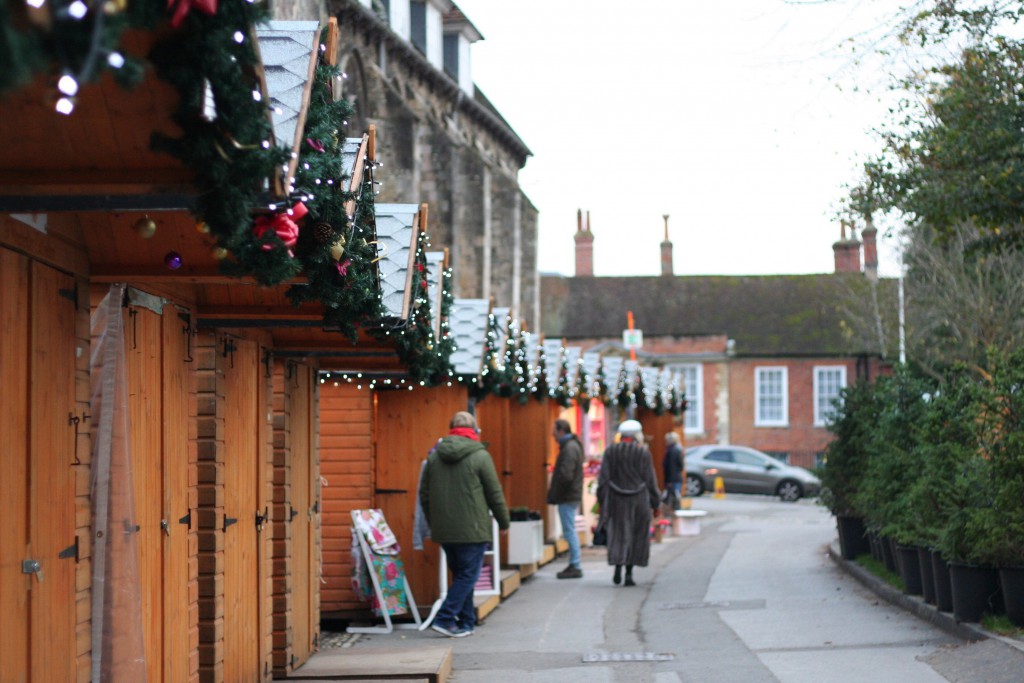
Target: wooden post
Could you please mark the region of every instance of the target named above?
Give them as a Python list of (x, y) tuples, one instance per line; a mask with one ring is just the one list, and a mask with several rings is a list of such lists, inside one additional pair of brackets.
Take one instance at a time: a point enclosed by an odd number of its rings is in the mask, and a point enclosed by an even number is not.
[(337, 54), (339, 38), (339, 29), (337, 17), (332, 17), (328, 19), (327, 30), (327, 35), (325, 43), (326, 51), (324, 59), (330, 66), (337, 66)]

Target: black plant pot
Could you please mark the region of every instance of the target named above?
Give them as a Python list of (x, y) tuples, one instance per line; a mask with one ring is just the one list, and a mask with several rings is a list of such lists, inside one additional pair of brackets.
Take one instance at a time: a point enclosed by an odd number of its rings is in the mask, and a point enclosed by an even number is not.
[(862, 518), (848, 515), (836, 515), (837, 529), (842, 557), (847, 560), (855, 560), (858, 556), (872, 552), (866, 533)]
[(884, 561), (882, 551), (881, 540), (877, 534), (873, 532), (868, 532), (868, 537), (871, 555), (874, 560), (881, 563)]
[(1002, 611), (1002, 601), (998, 571), (993, 567), (982, 567), (951, 562), (950, 567), (951, 586), (954, 618), (962, 622), (979, 622), (985, 613), (996, 614)]
[(935, 603), (938, 610), (945, 612), (953, 612), (953, 606), (949, 563), (941, 556), (940, 552), (936, 550), (931, 550), (931, 562), (935, 587)]
[(1007, 617), (1015, 626), (1024, 627), (1024, 568), (1020, 567), (1013, 568), (999, 568), (1000, 583)]
[(900, 575), (904, 585), (903, 592), (909, 595), (921, 595), (923, 591), (921, 583), (921, 576), (918, 556), (917, 547), (913, 546), (905, 546), (897, 544), (895, 547), (899, 560)]
[(935, 584), (934, 573), (931, 558), (931, 551), (923, 547), (917, 547), (918, 561), (923, 599), (928, 604), (936, 605)]
[(880, 542), (884, 565), (888, 571), (898, 575), (899, 571), (893, 541), (886, 537), (880, 537)]

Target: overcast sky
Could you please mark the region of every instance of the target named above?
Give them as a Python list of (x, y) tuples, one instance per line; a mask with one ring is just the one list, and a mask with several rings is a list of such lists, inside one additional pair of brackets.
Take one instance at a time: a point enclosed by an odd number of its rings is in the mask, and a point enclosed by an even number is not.
[[(534, 153), (520, 175), (520, 185), (540, 212), (540, 270), (572, 275), (576, 208), (591, 211), (596, 275), (650, 275), (660, 273), (659, 246), (667, 213), (677, 275), (822, 273), (833, 271), (832, 243), (840, 236), (835, 211), (848, 183), (857, 182), (859, 166), (877, 146), (867, 131), (885, 120), (887, 79), (876, 58), (859, 63), (846, 38), (863, 42), (879, 33), (899, 1), (668, 0), (516, 0), (457, 0), (459, 6), (485, 37), (472, 47), (473, 78)], [(895, 249), (882, 243), (879, 268), (885, 276), (898, 274)]]

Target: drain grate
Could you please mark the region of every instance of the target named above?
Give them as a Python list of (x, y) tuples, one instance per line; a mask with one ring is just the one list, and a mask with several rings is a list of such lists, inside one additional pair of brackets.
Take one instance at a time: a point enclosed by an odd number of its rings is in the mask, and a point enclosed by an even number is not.
[(638, 652), (592, 652), (583, 654), (582, 663), (613, 662), (640, 662), (663, 661), (670, 661), (675, 659), (676, 655), (672, 653)]
[(724, 601), (703, 601), (681, 602), (664, 603), (658, 607), (662, 610), (693, 609), (741, 610), (762, 609), (766, 607), (765, 599), (750, 599), (748, 600)]

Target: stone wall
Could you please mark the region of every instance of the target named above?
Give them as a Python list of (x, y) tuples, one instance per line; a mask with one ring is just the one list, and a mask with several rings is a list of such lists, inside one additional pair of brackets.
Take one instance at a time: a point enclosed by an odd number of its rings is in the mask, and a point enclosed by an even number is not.
[(412, 45), (396, 36), (378, 16), (355, 0), (329, 0), (326, 6), (310, 0), (288, 0), (272, 4), (276, 19), (307, 19), (337, 16), (341, 30), (338, 63), (347, 75), (341, 93), (353, 100), (357, 110), (345, 134), (352, 138), (362, 134), (370, 123), (376, 125), (377, 139), (379, 202), (429, 203), (428, 229), (433, 249), (450, 249), (455, 295), (461, 298), (494, 297), (495, 306), (512, 307), (531, 329), (538, 329), (537, 210), (519, 188), (517, 175), (531, 152), (483, 96), (471, 99), (450, 77), (436, 69)]

